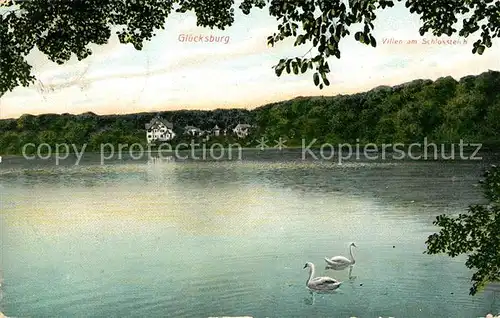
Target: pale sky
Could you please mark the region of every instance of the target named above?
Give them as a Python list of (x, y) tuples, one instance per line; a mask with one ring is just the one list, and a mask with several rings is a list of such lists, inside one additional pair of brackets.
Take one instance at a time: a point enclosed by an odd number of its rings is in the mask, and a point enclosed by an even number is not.
[[(184, 109), (253, 108), (272, 102), (290, 99), (299, 96), (348, 94), (368, 90), (380, 85), (394, 85), (420, 78), (435, 80), (439, 77), (450, 75), (457, 79), (466, 75), (477, 75), (489, 69), (500, 70), (500, 43), (495, 39), (492, 48), (487, 49), (482, 56), (471, 54), (472, 44), (480, 34), (467, 38), (467, 44), (447, 45), (423, 44), (418, 32), (420, 24), (418, 15), (410, 15), (402, 3), (397, 3), (395, 7), (380, 13), (374, 23), (377, 48), (370, 47), (345, 37), (341, 43), (341, 60), (334, 57), (329, 58), (330, 74), (330, 86), (320, 90), (312, 82), (312, 71), (298, 75), (288, 75), (285, 71), (279, 79), (271, 68), (283, 57), (301, 56), (308, 51), (312, 43), (293, 48), (293, 39), (272, 47), (267, 46), (266, 37), (276, 31), (277, 21), (267, 15), (267, 10), (254, 9), (252, 15), (246, 16), (237, 9), (234, 25), (223, 31), (197, 28), (194, 15), (173, 14), (168, 19), (164, 30), (160, 30), (151, 42), (146, 42), (142, 51), (136, 51), (131, 44), (120, 44), (114, 34), (107, 45), (94, 47), (92, 56), (80, 62), (75, 58), (61, 66), (50, 61), (37, 50), (30, 55), (29, 60), (34, 67), (34, 73), (46, 89), (53, 87), (53, 91), (42, 91), (40, 83), (27, 88), (19, 87), (0, 98), (0, 118), (16, 118), (23, 114), (62, 113), (78, 114), (89, 111), (99, 114), (113, 114)], [(181, 34), (224, 36), (229, 36), (229, 43), (196, 43), (178, 41)], [(384, 44), (383, 39), (418, 40), (418, 44)], [(426, 40), (437, 39), (431, 35), (425, 35)], [(460, 40), (457, 35), (450, 38)]]

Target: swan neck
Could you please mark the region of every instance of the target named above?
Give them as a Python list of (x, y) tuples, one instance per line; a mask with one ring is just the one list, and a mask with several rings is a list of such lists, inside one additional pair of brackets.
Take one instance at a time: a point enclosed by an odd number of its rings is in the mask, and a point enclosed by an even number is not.
[(314, 265), (311, 265), (309, 271), (309, 277), (307, 281), (308, 284), (314, 276), (315, 274), (315, 269)]
[(350, 248), (350, 252), (351, 262), (353, 265), (355, 262), (355, 260), (353, 256), (353, 247), (351, 244)]

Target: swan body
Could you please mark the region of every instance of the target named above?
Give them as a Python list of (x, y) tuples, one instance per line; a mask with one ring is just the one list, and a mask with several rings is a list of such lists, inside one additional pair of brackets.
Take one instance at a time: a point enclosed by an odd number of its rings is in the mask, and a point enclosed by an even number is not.
[(327, 265), (325, 269), (342, 270), (354, 265), (356, 261), (355, 260), (353, 256), (352, 249), (354, 247), (356, 247), (355, 243), (351, 243), (349, 247), (350, 249), (350, 259), (347, 258), (343, 256), (335, 256), (331, 258), (325, 258)]
[(315, 267), (313, 263), (309, 262), (305, 264), (304, 269), (309, 267), (309, 277), (305, 285), (311, 290), (322, 291), (331, 291), (336, 289), (341, 286), (342, 282), (336, 280), (330, 277), (314, 277), (315, 273)]

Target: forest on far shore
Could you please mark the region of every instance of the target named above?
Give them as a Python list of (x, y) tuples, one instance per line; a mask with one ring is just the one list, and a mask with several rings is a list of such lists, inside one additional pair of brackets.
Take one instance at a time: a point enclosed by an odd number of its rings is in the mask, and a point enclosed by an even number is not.
[[(101, 144), (110, 143), (114, 145), (139, 143), (147, 146), (145, 126), (156, 114), (173, 123), (174, 130), (179, 137), (170, 143), (185, 142), (184, 127), (190, 125), (207, 131), (217, 125), (222, 129), (231, 129), (239, 123), (247, 123), (256, 127), (242, 144), (248, 144), (264, 136), (269, 140), (286, 139), (288, 146), (301, 145), (303, 140), (334, 143), (403, 143), (422, 142), (426, 137), (428, 142), (441, 143), (482, 143), (496, 148), (500, 148), (500, 72), (491, 70), (475, 76), (466, 76), (457, 81), (451, 77), (445, 77), (434, 80), (416, 80), (392, 87), (381, 86), (366, 92), (349, 95), (300, 97), (291, 100), (273, 103), (250, 110), (244, 109), (218, 109), (210, 111), (185, 110), (117, 115), (97, 115), (90, 112), (78, 115), (66, 114), (45, 114), (37, 116), (26, 114), (16, 119), (0, 119), (0, 154), (21, 154), (23, 146), (28, 143), (38, 144), (45, 143), (52, 145), (66, 143), (78, 146), (87, 145), (86, 151), (98, 151)], [(233, 135), (210, 138), (207, 144), (214, 142), (233, 142), (238, 139)]]

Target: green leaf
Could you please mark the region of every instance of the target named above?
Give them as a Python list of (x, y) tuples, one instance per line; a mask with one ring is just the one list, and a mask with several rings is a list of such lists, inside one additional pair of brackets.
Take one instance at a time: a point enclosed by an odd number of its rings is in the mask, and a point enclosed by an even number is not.
[(359, 41), (364, 44), (366, 44), (366, 42), (367, 42), (364, 34), (362, 33), (360, 33), (360, 34), (359, 38), (360, 37)]
[(477, 47), (477, 52), (480, 56), (481, 55), (484, 53), (485, 47), (486, 46), (481, 45)]
[(325, 72), (322, 72), (321, 75), (323, 82), (326, 80), (327, 80), (327, 76)]
[(303, 64), (302, 62), (301, 69), (301, 73), (305, 73), (307, 71), (308, 67), (308, 62), (304, 62)]
[(319, 75), (316, 71), (313, 75), (314, 84), (317, 86), (319, 85)]
[(276, 75), (279, 77), (280, 77), (283, 71), (283, 67), (279, 68), (281, 67), (277, 67), (275, 70)]
[(294, 45), (296, 45), (294, 46), (298, 45), (302, 44), (303, 35), (298, 35), (297, 39), (296, 40)]
[(376, 47), (377, 43), (376, 44), (376, 40), (371, 34), (370, 36), (370, 43), (372, 47)]

